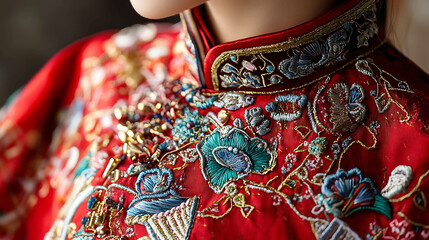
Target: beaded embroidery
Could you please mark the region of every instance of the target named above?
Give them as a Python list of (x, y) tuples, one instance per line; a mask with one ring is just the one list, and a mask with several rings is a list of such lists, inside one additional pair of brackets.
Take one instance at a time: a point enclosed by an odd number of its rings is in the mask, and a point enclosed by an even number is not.
[(188, 108), (183, 109), (183, 118), (179, 118), (175, 120), (173, 132), (174, 137), (178, 140), (179, 145), (188, 142), (193, 142), (197, 140), (202, 138), (208, 130), (209, 121), (207, 118), (200, 115), (196, 109), (192, 111)]

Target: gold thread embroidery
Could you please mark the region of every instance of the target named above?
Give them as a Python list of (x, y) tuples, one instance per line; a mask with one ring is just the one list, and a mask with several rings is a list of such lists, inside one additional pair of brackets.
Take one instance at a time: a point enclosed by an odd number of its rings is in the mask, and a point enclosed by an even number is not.
[[(295, 130), (300, 134), (303, 139), (305, 139), (310, 135), (312, 131), (309, 127), (305, 126), (296, 126), (295, 128), (294, 126), (294, 130)], [(299, 129), (303, 128), (307, 130), (307, 133), (304, 133), (299, 130)]]
[(188, 143), (179, 148), (169, 152), (163, 155), (159, 161), (161, 163), (158, 165), (162, 166), (165, 164), (162, 162), (164, 158), (170, 155), (171, 154), (173, 154), (182, 150), (185, 149), (191, 145), (195, 143), (196, 142), (191, 142), (189, 143)]
[[(322, 76), (305, 83), (299, 86), (295, 87), (278, 90), (272, 91), (252, 91), (234, 90), (234, 92), (248, 94), (275, 94), (300, 89), (307, 86), (326, 78), (342, 70), (352, 64), (356, 61), (371, 54), (386, 42), (384, 39), (381, 43), (369, 51), (361, 55), (360, 55), (346, 63), (337, 69), (333, 71)], [(224, 92), (203, 92), (203, 95), (208, 96), (217, 96), (223, 93)]]
[(302, 219), (310, 222), (314, 222), (321, 221), (325, 223), (329, 223), (326, 220), (322, 219), (314, 218), (305, 216), (300, 213), (292, 203), (289, 196), (288, 196), (279, 190), (272, 187), (268, 186), (264, 184), (256, 183), (249, 180), (243, 180), (243, 182), (247, 185), (255, 186), (255, 187), (263, 189), (269, 192), (272, 192), (278, 195), (283, 198), (286, 202), (297, 215)]
[(310, 156), (309, 153), (304, 159), (300, 165), (295, 169), (283, 180), (278, 188), (277, 188), (279, 191), (285, 186), (292, 176), (293, 176), (304, 167), (305, 164)]
[(415, 226), (427, 229), (429, 229), (429, 225), (428, 225), (421, 223), (416, 222), (412, 220), (403, 213), (402, 212), (398, 212), (397, 214), (402, 217), (409, 223)]
[(429, 170), (422, 175), (421, 175), (416, 185), (410, 192), (403, 196), (399, 198), (395, 199), (389, 199), (390, 202), (400, 202), (407, 198), (411, 197), (417, 190), (418, 192), (419, 186), (420, 188), (421, 181), (429, 175)]
[[(378, 141), (376, 137), (375, 133), (372, 132), (370, 128), (363, 123), (361, 124), (369, 131), (372, 136), (374, 141), (373, 145), (369, 146), (365, 145), (362, 141), (358, 140), (353, 141), (344, 149), (339, 158), (338, 163), (338, 169), (342, 168), (341, 167), (341, 163), (343, 158), (343, 156), (349, 149), (352, 145), (356, 143), (360, 145), (367, 150), (370, 150), (376, 148)], [(329, 169), (330, 171), (330, 168)]]
[[(206, 208), (201, 211), (200, 212), (200, 216), (203, 217), (210, 217), (215, 219), (219, 219), (224, 217), (224, 216), (228, 215), (231, 210), (232, 210), (233, 206), (233, 204), (230, 204), (230, 206), (226, 211), (226, 212), (221, 215), (217, 216), (213, 214), (206, 214), (203, 212), (210, 210), (211, 207)], [(214, 204), (218, 204), (224, 199), (228, 200), (226, 195), (225, 195), (220, 198), (220, 199), (215, 202), (214, 203)], [(224, 203), (221, 205), (225, 205), (225, 201)]]
[(377, 240), (381, 238), (384, 233), (385, 232), (386, 232), (388, 228), (384, 228), (384, 229), (380, 231), (374, 236), (373, 240)]
[[(365, 59), (367, 62), (363, 61), (364, 65), (365, 65), (366, 69), (362, 70), (358, 70), (365, 74), (373, 79), (377, 86), (376, 96), (375, 100), (377, 101), (377, 98), (383, 97), (384, 93), (380, 95), (380, 89), (381, 81), (389, 101), (385, 106), (387, 107), (381, 111), (383, 112), (388, 108), (391, 102), (392, 102), (405, 113), (405, 118), (402, 117), (398, 120), (401, 122), (407, 122), (411, 119), (410, 115), (403, 105), (393, 98), (390, 92), (392, 90), (396, 91), (400, 91), (410, 93), (414, 93), (409, 87), (407, 83), (398, 79), (388, 72), (379, 68), (374, 62), (374, 60), (370, 58)], [(405, 85), (407, 89), (392, 87), (391, 83), (382, 75), (386, 75), (388, 76), (397, 82)], [(377, 69), (379, 73), (379, 79), (376, 78), (372, 70), (369, 66), (368, 63)], [(367, 73), (364, 72), (367, 71)]]
[[(427, 201), (425, 195), (423, 191), (418, 191), (418, 193), (416, 193), (416, 194), (413, 198), (413, 202), (415, 205), (415, 206), (424, 211), (426, 210), (427, 205)], [(422, 203), (423, 204), (419, 204), (417, 198), (418, 197), (420, 196), (421, 197)]]
[(274, 177), (268, 181), (267, 181), (266, 185), (268, 185), (272, 182), (278, 178), (278, 176), (276, 176)]
[(323, 25), (304, 35), (295, 38), (291, 38), (284, 42), (268, 45), (256, 47), (242, 49), (232, 50), (224, 52), (216, 58), (212, 65), (211, 70), (212, 83), (215, 90), (219, 90), (219, 80), (217, 74), (217, 70), (222, 62), (231, 57), (235, 55), (247, 56), (260, 53), (261, 54), (273, 52), (278, 52), (285, 51), (289, 49), (298, 47), (311, 42), (325, 35), (338, 29), (343, 26), (346, 22), (355, 20), (360, 17), (373, 5), (378, 1), (376, 0), (371, 0), (367, 1), (362, 1), (354, 7), (342, 15), (331, 21), (331, 23)]

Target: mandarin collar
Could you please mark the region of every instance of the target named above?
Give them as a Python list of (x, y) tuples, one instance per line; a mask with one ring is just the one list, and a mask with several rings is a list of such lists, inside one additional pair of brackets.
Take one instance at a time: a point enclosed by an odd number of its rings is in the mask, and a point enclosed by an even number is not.
[(190, 41), (189, 46), (194, 54), (198, 69), (198, 73), (203, 91), (209, 94), (230, 91), (245, 93), (258, 94), (276, 93), (289, 91), (303, 87), (325, 78), (350, 64), (355, 60), (370, 53), (384, 42), (384, 17), (379, 14), (383, 4), (378, 0), (349, 0), (321, 16), (313, 20), (292, 28), (282, 31), (215, 45), (210, 42), (212, 38), (202, 18), (201, 7), (186, 11), (182, 15), (182, 21), (185, 25)]

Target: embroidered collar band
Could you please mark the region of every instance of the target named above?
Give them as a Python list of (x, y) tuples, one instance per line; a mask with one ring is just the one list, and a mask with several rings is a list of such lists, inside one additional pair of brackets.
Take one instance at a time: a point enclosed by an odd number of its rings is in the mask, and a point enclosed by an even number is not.
[(285, 92), (311, 84), (349, 65), (355, 59), (370, 53), (384, 42), (384, 18), (379, 15), (381, 5), (378, 0), (350, 0), (327, 13), (311, 21), (283, 31), (220, 44), (211, 48), (209, 43), (212, 38), (201, 16), (199, 8), (184, 12), (182, 16), (193, 44), (202, 85), (205, 92), (214, 93), (229, 91), (258, 94)]

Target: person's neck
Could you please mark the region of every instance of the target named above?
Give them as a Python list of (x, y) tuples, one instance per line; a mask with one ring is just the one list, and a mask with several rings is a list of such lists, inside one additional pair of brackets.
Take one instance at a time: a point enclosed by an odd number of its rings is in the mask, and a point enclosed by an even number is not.
[(306, 22), (324, 14), (338, 4), (339, 0), (304, 0), (300, 1), (296, 0), (214, 0), (206, 2), (207, 8), (208, 18), (210, 22), (211, 29), (218, 44), (245, 38), (252, 37), (264, 34), (276, 32), (290, 28)]

